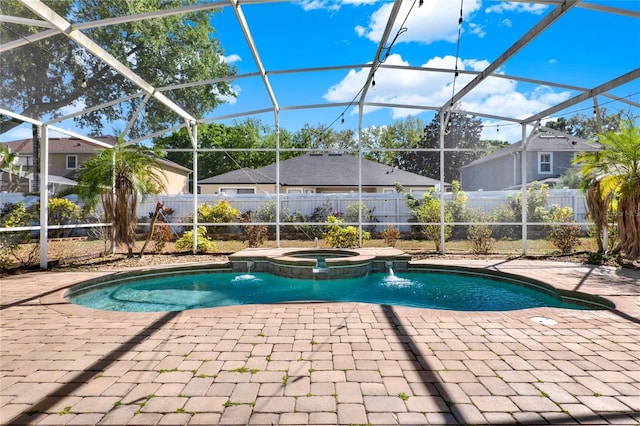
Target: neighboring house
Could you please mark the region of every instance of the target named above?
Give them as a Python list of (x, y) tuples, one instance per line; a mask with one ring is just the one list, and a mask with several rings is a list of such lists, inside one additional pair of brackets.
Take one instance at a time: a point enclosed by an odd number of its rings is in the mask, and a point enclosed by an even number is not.
[[(345, 193), (358, 191), (359, 173), (359, 160), (357, 156), (346, 154), (305, 154), (280, 162), (280, 193), (292, 194), (301, 193)], [(244, 168), (205, 179), (199, 182), (199, 186), (201, 194), (255, 194), (276, 192), (276, 163), (256, 169)], [(362, 159), (362, 193), (371, 193), (395, 192), (395, 183), (399, 183), (408, 191), (419, 193), (438, 186), (440, 182), (436, 180), (379, 163)]]
[[(69, 186), (73, 186), (75, 177), (80, 165), (93, 155), (99, 148), (82, 140), (74, 138), (49, 138), (49, 171), (50, 181), (65, 182)], [(189, 193), (189, 177), (191, 170), (171, 161), (160, 159), (167, 186), (166, 194), (184, 194)], [(11, 152), (18, 154), (18, 162), (14, 170), (21, 166), (23, 173), (28, 181), (27, 185), (22, 185), (21, 190), (25, 192), (31, 192), (31, 181), (33, 174), (34, 166), (33, 143), (31, 139), (26, 139), (4, 143), (10, 147)], [(115, 138), (111, 136), (93, 138), (97, 140), (109, 144), (115, 143)]]
[[(593, 151), (598, 151), (601, 146), (586, 140), (568, 135), (559, 135), (547, 133), (537, 133), (529, 141), (526, 146), (526, 168), (527, 184), (536, 181), (548, 184), (552, 187), (560, 176), (564, 174), (572, 165), (572, 161), (578, 152)], [(466, 165), (460, 167), (460, 177), (461, 189), (465, 191), (518, 189), (522, 184), (522, 140), (504, 148), (497, 150)]]

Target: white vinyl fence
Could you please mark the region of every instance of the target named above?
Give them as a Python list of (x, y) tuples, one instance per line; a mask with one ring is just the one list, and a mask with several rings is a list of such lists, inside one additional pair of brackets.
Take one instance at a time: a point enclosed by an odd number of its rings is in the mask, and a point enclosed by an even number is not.
[[(288, 215), (296, 214), (309, 218), (316, 209), (327, 211), (331, 214), (338, 212), (343, 218), (351, 205), (357, 205), (359, 198), (357, 193), (336, 193), (332, 194), (281, 194), (281, 222), (285, 222)], [(381, 230), (385, 224), (407, 224), (411, 217), (411, 212), (406, 203), (406, 195), (395, 193), (377, 193), (375, 194), (362, 194), (362, 203), (372, 211), (373, 220), (377, 225), (377, 230)], [(150, 197), (140, 202), (138, 208), (138, 217), (145, 218), (154, 211), (157, 202), (163, 203), (165, 207), (171, 208), (175, 212), (168, 218), (171, 223), (192, 223), (193, 195), (166, 195)], [(276, 194), (259, 194), (257, 195), (198, 195), (198, 204), (213, 205), (224, 199), (241, 212), (259, 212), (270, 207), (272, 212), (275, 213)], [(575, 222), (585, 223), (586, 207), (585, 198), (579, 190), (571, 189), (549, 190), (547, 207), (554, 205), (569, 207), (573, 210)], [(488, 212), (508, 202), (509, 197), (517, 197), (520, 191), (479, 191), (475, 192), (465, 192), (468, 198), (467, 207)], [(28, 206), (37, 201), (38, 197), (33, 195), (25, 197), (21, 194), (2, 192), (0, 196), (0, 208), (6, 204), (24, 201)], [(445, 193), (445, 200), (451, 200), (452, 193)], [(400, 230), (407, 230), (407, 226), (400, 226)]]
[[(340, 216), (344, 217), (350, 205), (357, 205), (359, 198), (357, 193), (334, 194), (281, 194), (281, 219), (284, 223), (286, 216), (297, 213), (309, 218), (317, 208), (332, 212), (339, 212)], [(362, 203), (372, 211), (372, 222), (378, 223), (378, 231), (386, 224), (397, 224), (410, 222), (411, 212), (406, 203), (406, 195), (395, 193), (362, 194)], [(258, 212), (270, 206), (275, 214), (276, 194), (260, 194), (258, 195), (198, 195), (198, 204), (213, 205), (224, 199), (241, 212), (251, 211)], [(169, 221), (176, 223), (189, 223), (192, 217), (193, 195), (175, 195), (173, 196), (163, 196), (142, 201), (138, 208), (138, 217), (147, 217), (149, 213), (154, 211), (157, 202), (163, 203), (165, 207), (173, 208), (174, 212)], [(574, 213), (574, 221), (581, 223), (585, 222), (586, 206), (584, 195), (578, 190), (564, 189), (560, 190), (549, 190), (547, 207), (554, 205), (571, 208)], [(509, 197), (517, 197), (520, 191), (480, 191), (476, 192), (465, 192), (468, 198), (467, 207), (488, 212), (508, 202)], [(450, 201), (452, 193), (445, 193), (445, 201)]]

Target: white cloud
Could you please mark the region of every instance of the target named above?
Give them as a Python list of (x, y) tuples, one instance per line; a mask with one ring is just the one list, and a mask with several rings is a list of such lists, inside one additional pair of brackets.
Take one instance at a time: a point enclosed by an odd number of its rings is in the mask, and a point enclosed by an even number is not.
[(543, 4), (523, 3), (507, 2), (501, 2), (497, 4), (489, 7), (485, 9), (485, 13), (493, 13), (514, 12), (523, 13), (542, 14), (547, 8), (547, 6)]
[(554, 58), (550, 59), (548, 62), (551, 64), (553, 64), (557, 62), (558, 61)]
[(231, 105), (235, 104), (242, 90), (239, 85), (233, 85), (231, 88), (232, 92), (237, 96), (225, 95), (221, 95), (215, 86), (212, 87), (211, 92), (213, 95), (217, 97), (220, 101), (225, 103)]
[(480, 38), (483, 38), (486, 34), (486, 32), (483, 26), (477, 24), (471, 23), (469, 23), (470, 32), (475, 35), (476, 35)]
[(64, 106), (57, 111), (63, 116), (64, 116), (78, 112), (86, 109), (86, 104), (84, 99), (82, 98), (77, 98), (72, 104)]
[(323, 9), (333, 11), (339, 10), (342, 5), (350, 5), (355, 6), (375, 4), (379, 0), (303, 0), (299, 2), (299, 3), (305, 11), (318, 10)]
[(506, 27), (511, 28), (513, 24), (511, 20), (509, 19), (505, 19), (500, 22), (501, 26), (502, 26)]
[(330, 0), (304, 0), (299, 3), (305, 11), (308, 11), (321, 9), (325, 9), (334, 11), (340, 9), (340, 4)]
[(225, 56), (221, 56), (221, 60), (225, 63), (231, 63), (238, 62), (242, 61), (241, 57), (237, 54), (230, 54), (232, 55)]
[[(451, 72), (434, 72), (379, 68), (375, 75), (376, 85), (369, 88), (367, 95), (367, 102), (389, 103), (400, 105), (414, 105), (430, 108), (438, 108), (444, 105), (453, 95), (453, 76)], [(465, 96), (459, 106), (463, 110), (474, 111), (499, 116), (524, 118), (569, 98), (570, 92), (556, 92), (545, 86), (538, 86), (528, 91), (518, 90), (518, 85), (516, 81), (504, 78), (488, 77)], [(323, 96), (328, 102), (351, 102), (363, 87), (370, 69), (351, 69), (341, 81), (330, 87)], [(421, 66), (425, 68), (441, 68), (450, 70), (455, 67), (455, 56), (433, 57)], [(463, 71), (481, 71), (489, 65), (489, 61), (478, 59), (464, 59), (458, 61), (458, 70)], [(414, 115), (420, 110), (409, 108), (391, 108), (390, 113), (393, 119)], [(455, 86), (457, 92), (474, 78), (475, 74), (460, 73)], [(398, 54), (391, 54), (384, 65), (408, 66), (409, 64)], [(367, 107), (365, 114), (380, 108)]]
[[(398, 38), (398, 42), (419, 42), (427, 44), (437, 41), (443, 41), (456, 42), (458, 33), (458, 20), (460, 16), (460, 2), (456, 0), (440, 0), (436, 1), (425, 1), (422, 7), (413, 7), (404, 25), (408, 30)], [(393, 3), (385, 3), (372, 14), (368, 25), (363, 32), (362, 27), (357, 27), (356, 32), (377, 43), (381, 38), (392, 9)], [(466, 22), (468, 17), (481, 8), (481, 0), (466, 0), (463, 5), (463, 21)], [(411, 9), (413, 2), (403, 2), (396, 22), (397, 26), (393, 29), (392, 34), (397, 32), (400, 25)]]

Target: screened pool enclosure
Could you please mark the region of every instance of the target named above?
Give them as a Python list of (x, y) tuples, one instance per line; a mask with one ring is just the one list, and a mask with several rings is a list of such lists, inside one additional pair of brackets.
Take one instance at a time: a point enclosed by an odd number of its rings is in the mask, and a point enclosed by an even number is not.
[[(529, 206), (541, 182), (552, 187), (578, 151), (598, 149), (597, 141), (548, 124), (580, 114), (592, 120), (597, 132), (606, 132), (609, 114), (636, 121), (640, 104), (640, 2), (557, 0), (521, 1), (401, 0), (385, 2), (230, 0), (166, 0), (149, 9), (145, 2), (81, 0), (77, 1), (9, 0), (0, 3), (2, 78), (1, 141), (34, 140), (19, 156), (11, 170), (2, 165), (3, 179), (29, 179), (32, 195), (40, 198), (38, 218), (23, 228), (1, 227), (0, 232), (29, 231), (40, 243), (40, 265), (47, 268), (49, 239), (54, 231), (109, 226), (101, 216), (75, 224), (53, 224), (49, 215), (52, 181), (61, 181), (51, 168), (61, 140), (71, 140), (97, 148), (111, 147), (101, 136), (121, 137), (127, 145), (159, 146), (188, 179), (184, 190), (149, 197), (137, 216), (143, 218), (158, 201), (175, 211), (166, 223), (177, 233), (212, 225), (234, 232), (239, 222), (206, 222), (198, 219), (198, 206), (226, 201), (242, 213), (252, 212), (242, 226), (268, 226), (277, 246), (285, 245), (291, 231), (305, 229), (301, 236), (312, 241), (331, 214), (362, 231), (380, 232), (391, 227), (409, 235), (433, 226), (443, 254), (451, 237), (466, 238), (465, 229), (478, 223), (493, 227), (497, 234), (520, 240), (525, 254), (528, 241), (544, 227)], [(555, 204), (571, 208), (571, 218), (553, 224), (587, 227), (584, 199), (578, 190), (550, 189), (543, 208)], [(286, 161), (298, 156), (352, 156), (353, 167), (338, 173), (309, 168), (292, 177)], [(424, 193), (432, 194), (438, 216), (419, 216), (406, 201), (412, 197), (420, 203)], [(458, 187), (465, 193), (467, 216), (454, 213), (459, 206)], [(66, 151), (68, 173), (84, 154)], [(387, 170), (371, 177), (370, 160)], [(610, 46), (627, 46), (624, 62)], [(1, 203), (15, 202), (20, 197), (4, 194)], [(505, 205), (512, 215), (490, 214)], [(479, 141), (503, 141), (491, 146)], [(401, 171), (408, 175), (395, 182)]]

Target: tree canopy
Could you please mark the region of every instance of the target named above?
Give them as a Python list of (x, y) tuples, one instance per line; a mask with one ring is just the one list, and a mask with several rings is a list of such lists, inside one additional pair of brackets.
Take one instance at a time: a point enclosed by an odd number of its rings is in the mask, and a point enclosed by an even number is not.
[[(448, 182), (460, 179), (459, 167), (469, 163), (485, 154), (487, 146), (480, 138), (482, 130), (481, 119), (453, 113), (450, 117), (444, 136), (444, 150), (452, 149), (444, 153), (444, 179)], [(440, 179), (440, 153), (436, 151), (406, 151), (398, 153), (397, 164), (401, 169), (436, 179)], [(440, 146), (440, 117), (436, 115), (430, 123), (425, 126), (420, 138), (413, 148), (430, 149), (438, 150)]]
[[(139, 93), (139, 88), (102, 62), (62, 35), (31, 42), (21, 47), (3, 53), (1, 103), (8, 109), (33, 117), (54, 117), (62, 115), (61, 106), (80, 110)], [(93, 40), (117, 59), (156, 88), (232, 75), (236, 71), (223, 60), (224, 51), (214, 36), (215, 11), (200, 11), (182, 15), (173, 15), (95, 27), (85, 31)], [(72, 22), (91, 22), (111, 18), (200, 3), (198, 0), (165, 0), (161, 4), (154, 0), (57, 0), (46, 3), (57, 13)], [(199, 118), (223, 102), (225, 96), (234, 96), (229, 81), (223, 80), (206, 85), (200, 85), (163, 92), (167, 97)], [(91, 135), (103, 134), (104, 121), (128, 120), (144, 99), (140, 95), (127, 101), (78, 116), (74, 119), (80, 127), (91, 129)], [(175, 124), (180, 118), (150, 98), (144, 109), (143, 119), (138, 119), (130, 130), (133, 137)], [(4, 22), (0, 29), (0, 43), (27, 37), (42, 30), (37, 27)], [(2, 2), (3, 14), (36, 18), (31, 12), (15, 1), (6, 0)], [(0, 132), (5, 132), (19, 124), (3, 118)]]
[(545, 127), (560, 131), (560, 132), (586, 139), (596, 139), (599, 133), (614, 132), (619, 130), (625, 113), (622, 111), (608, 115), (606, 107), (601, 107), (597, 113), (590, 117), (583, 114), (576, 114), (568, 118), (560, 117), (556, 119), (545, 123)]

